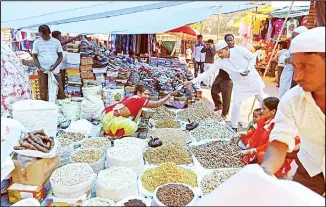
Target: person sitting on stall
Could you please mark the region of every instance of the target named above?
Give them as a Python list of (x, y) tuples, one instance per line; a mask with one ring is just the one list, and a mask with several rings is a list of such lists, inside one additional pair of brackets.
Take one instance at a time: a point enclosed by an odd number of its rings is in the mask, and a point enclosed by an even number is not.
[[(256, 129), (238, 133), (238, 137), (232, 139), (234, 142), (238, 142), (241, 140), (247, 149), (242, 151), (243, 159), (244, 164), (256, 163), (255, 162), (261, 163), (265, 152), (269, 145), (269, 136), (274, 126), (274, 119), (277, 109), (279, 103), (279, 99), (275, 97), (269, 97), (263, 100), (262, 114), (263, 114), (262, 118), (258, 121)], [(285, 175), (290, 171), (291, 167), (290, 165), (293, 159), (286, 159), (283, 165), (275, 175), (276, 177), (280, 177), (285, 174)], [(299, 142), (298, 136), (297, 139)]]
[(135, 64), (136, 62), (136, 57), (134, 52), (132, 50), (131, 52), (130, 50), (129, 55), (130, 56), (126, 57), (126, 62), (130, 64)]
[(137, 85), (135, 88), (134, 95), (130, 97), (126, 97), (120, 102), (109, 106), (105, 108), (105, 114), (101, 121), (105, 134), (113, 138), (119, 138), (124, 136), (128, 136), (136, 132), (137, 128), (138, 128), (137, 123), (133, 121), (142, 111), (142, 107), (151, 108), (156, 108), (162, 106), (165, 102), (169, 100), (170, 94), (163, 98), (158, 101), (152, 101), (148, 100), (149, 90), (143, 85)]

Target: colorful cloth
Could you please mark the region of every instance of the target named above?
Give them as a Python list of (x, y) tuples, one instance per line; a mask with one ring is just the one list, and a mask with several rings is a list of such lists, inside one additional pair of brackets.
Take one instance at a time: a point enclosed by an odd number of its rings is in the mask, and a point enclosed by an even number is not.
[(281, 31), (284, 21), (283, 19), (279, 19), (277, 20), (273, 23), (273, 25), (275, 30), (274, 32), (274, 36), (276, 36), (276, 38), (279, 34), (279, 33), (283, 32)]
[(31, 99), (33, 98), (32, 94), (31, 85), (26, 71), (19, 58), (15, 54), (9, 47), (8, 45), (1, 41), (1, 116), (5, 113), (12, 113), (12, 104), (18, 101), (27, 99)]
[(289, 20), (288, 20), (286, 24), (287, 32), (287, 38), (293, 37), (292, 36), (292, 32), (293, 32), (295, 28), (299, 26), (299, 21), (295, 19), (291, 19)]

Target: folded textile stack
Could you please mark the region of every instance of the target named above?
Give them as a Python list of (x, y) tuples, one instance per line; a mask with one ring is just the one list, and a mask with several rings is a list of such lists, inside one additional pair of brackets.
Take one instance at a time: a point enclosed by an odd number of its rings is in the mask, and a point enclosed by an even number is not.
[(74, 53), (68, 52), (67, 55), (66, 71), (67, 79), (67, 85), (66, 90), (68, 94), (68, 96), (73, 97), (81, 97), (81, 93), (82, 81), (80, 75), (80, 68), (79, 70), (80, 62), (80, 53)]

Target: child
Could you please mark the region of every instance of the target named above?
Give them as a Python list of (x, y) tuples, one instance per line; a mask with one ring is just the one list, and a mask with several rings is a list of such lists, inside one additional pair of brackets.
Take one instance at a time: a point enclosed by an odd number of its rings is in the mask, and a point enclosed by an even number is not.
[(253, 113), (253, 120), (250, 122), (249, 123), (248, 127), (246, 131), (251, 130), (257, 127), (257, 124), (260, 119), (262, 115), (262, 109), (260, 108), (258, 108), (254, 110)]

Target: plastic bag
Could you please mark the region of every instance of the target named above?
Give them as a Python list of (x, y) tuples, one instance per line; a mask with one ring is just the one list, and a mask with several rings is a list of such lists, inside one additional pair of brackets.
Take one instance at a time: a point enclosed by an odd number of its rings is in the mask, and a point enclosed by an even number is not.
[(59, 84), (56, 79), (53, 72), (49, 72), (48, 75), (48, 102), (53, 103), (55, 104), (57, 97), (58, 88), (58, 84)]
[(27, 198), (22, 200), (21, 200), (12, 205), (13, 206), (41, 206), (38, 200), (34, 198)]
[(90, 122), (85, 119), (82, 119), (71, 123), (69, 127), (64, 131), (67, 132), (78, 132), (86, 134), (87, 136), (91, 134), (92, 128), (93, 127), (91, 122)]
[(31, 164), (38, 160), (37, 158), (33, 157), (26, 156), (19, 154), (17, 156), (17, 162), (22, 166), (22, 170), (23, 169), (27, 167)]
[(279, 180), (273, 176), (267, 175), (259, 165), (255, 164), (251, 164), (246, 166), (235, 175), (222, 184), (212, 192), (195, 203), (195, 206), (269, 206), (325, 206), (325, 198), (317, 194), (299, 183), (287, 180)]

